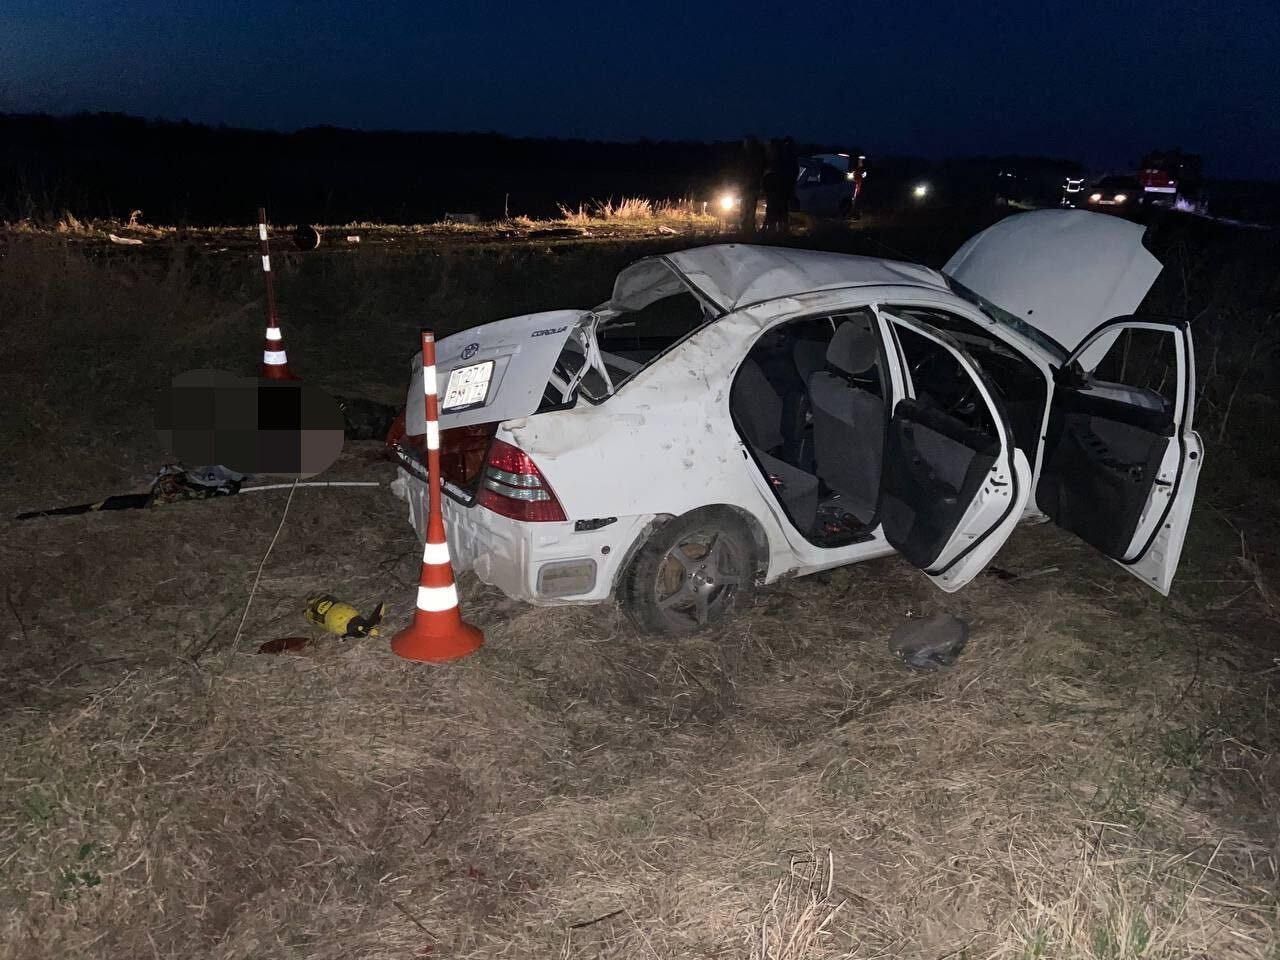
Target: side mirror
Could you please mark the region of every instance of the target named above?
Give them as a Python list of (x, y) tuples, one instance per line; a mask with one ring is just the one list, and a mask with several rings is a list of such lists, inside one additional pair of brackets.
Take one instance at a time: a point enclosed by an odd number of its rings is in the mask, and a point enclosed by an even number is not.
[(1078, 361), (1073, 361), (1065, 366), (1060, 368), (1055, 372), (1054, 379), (1056, 385), (1067, 389), (1080, 390), (1086, 389), (1091, 383), (1090, 375), (1084, 371)]

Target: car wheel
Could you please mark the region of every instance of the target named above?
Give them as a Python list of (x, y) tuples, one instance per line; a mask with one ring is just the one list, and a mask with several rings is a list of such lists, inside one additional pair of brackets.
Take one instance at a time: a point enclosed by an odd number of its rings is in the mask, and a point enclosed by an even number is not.
[(736, 514), (726, 508), (706, 508), (675, 519), (654, 531), (634, 558), (625, 575), (621, 593), (624, 610), (641, 627), (651, 632), (676, 635), (693, 633), (724, 620), (753, 590), (755, 570), (755, 547), (750, 532)]

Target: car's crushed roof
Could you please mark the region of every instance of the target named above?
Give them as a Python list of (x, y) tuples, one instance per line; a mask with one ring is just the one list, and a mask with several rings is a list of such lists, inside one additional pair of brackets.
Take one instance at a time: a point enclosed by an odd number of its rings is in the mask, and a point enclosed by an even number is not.
[(876, 258), (787, 248), (732, 244), (717, 244), (665, 255), (668, 261), (723, 312), (730, 312), (751, 304), (807, 293), (853, 286), (906, 284), (947, 290), (946, 279), (937, 271), (917, 264)]

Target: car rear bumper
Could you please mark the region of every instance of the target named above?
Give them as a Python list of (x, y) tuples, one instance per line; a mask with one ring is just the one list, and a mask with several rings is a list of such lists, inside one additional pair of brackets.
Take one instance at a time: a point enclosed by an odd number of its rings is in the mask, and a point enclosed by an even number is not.
[[(618, 572), (629, 557), (631, 546), (653, 518), (640, 516), (623, 517), (597, 530), (577, 531), (573, 521), (528, 523), (505, 517), (481, 506), (465, 507), (447, 495), (443, 499), (444, 524), (455, 574), (471, 569), (482, 582), (495, 586), (514, 599), (540, 605), (576, 604), (602, 602), (610, 598)], [(420, 536), (425, 536), (429, 491), (425, 482), (400, 467), (390, 488), (409, 505), (409, 521)]]

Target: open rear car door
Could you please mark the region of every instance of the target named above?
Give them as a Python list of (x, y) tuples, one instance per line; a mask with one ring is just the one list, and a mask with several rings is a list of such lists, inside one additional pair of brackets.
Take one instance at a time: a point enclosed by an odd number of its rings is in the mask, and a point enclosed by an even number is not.
[(1203, 458), (1203, 443), (1191, 427), (1194, 402), (1194, 353), (1187, 323), (1120, 320), (1103, 324), (1086, 337), (1057, 372), (1036, 499), (1038, 507), (1056, 523), (1115, 560), (1140, 579), (1167, 596), (1180, 557)]
[(945, 592), (954, 592), (972, 580), (998, 551), (1020, 519), (1031, 492), (1031, 469), (1023, 452), (1015, 447), (1011, 430), (1000, 403), (979, 367), (944, 333), (928, 325), (882, 312), (903, 374), (907, 395), (895, 404), (886, 439), (878, 516), (887, 542)]

